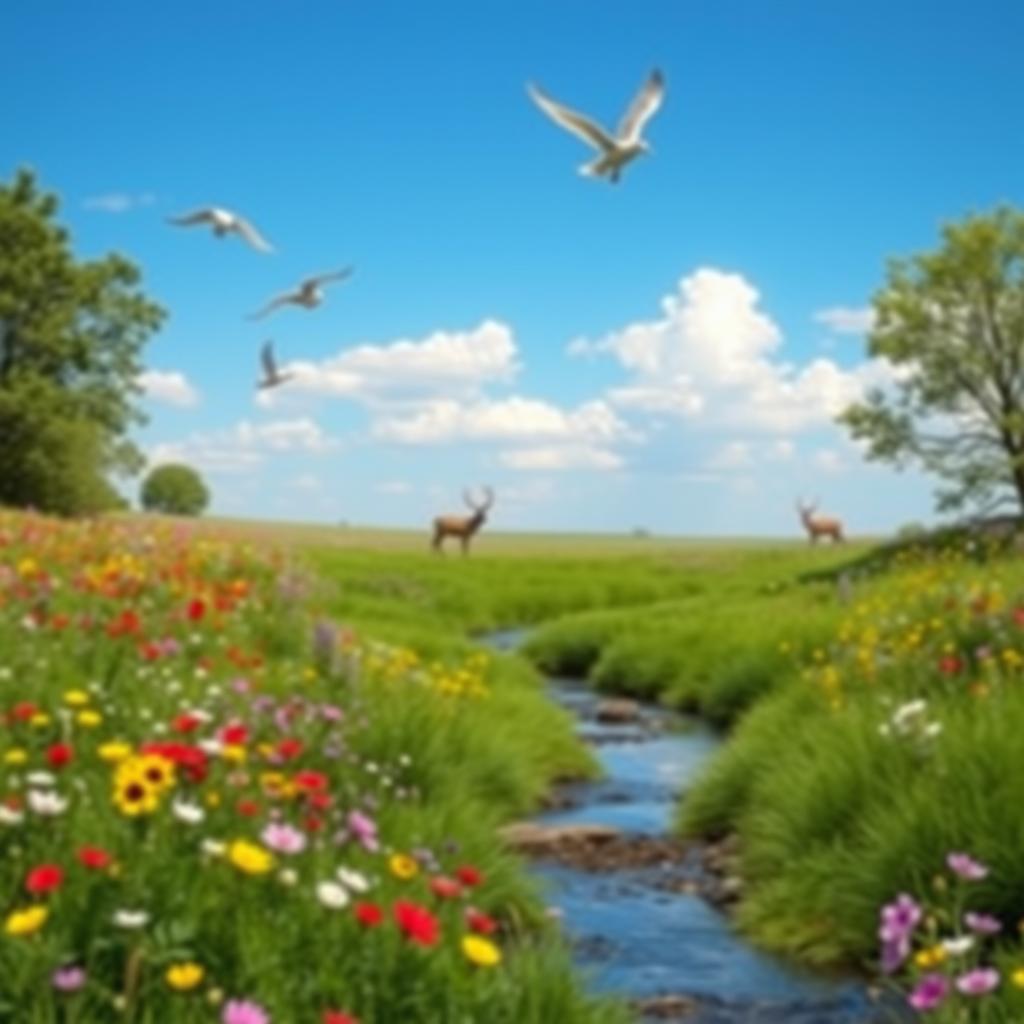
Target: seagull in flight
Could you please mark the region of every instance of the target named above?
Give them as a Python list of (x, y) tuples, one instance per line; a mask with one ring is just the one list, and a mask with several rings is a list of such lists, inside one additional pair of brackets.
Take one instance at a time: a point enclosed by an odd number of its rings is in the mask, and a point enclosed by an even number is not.
[(208, 223), (217, 237), (222, 238), (231, 232), (238, 235), (254, 248), (263, 252), (272, 252), (273, 248), (251, 223), (244, 218), (228, 210), (215, 207), (210, 207), (197, 210), (183, 216), (168, 218), (169, 223), (179, 226), (191, 226)]
[(606, 176), (613, 183), (617, 183), (625, 166), (638, 156), (651, 151), (649, 144), (641, 137), (644, 126), (660, 107), (664, 97), (665, 83), (661, 72), (655, 68), (638, 92), (619, 125), (616, 134), (612, 135), (592, 119), (559, 103), (532, 84), (527, 86), (530, 97), (554, 122), (580, 138), (598, 150), (598, 156), (591, 162), (580, 167), (580, 174), (597, 177)]
[(263, 344), (260, 354), (264, 377), (257, 384), (257, 388), (261, 390), (277, 387), (294, 377), (294, 373), (283, 372), (279, 370), (273, 351), (273, 342), (269, 340)]
[(293, 304), (312, 310), (323, 302), (324, 296), (321, 286), (331, 282), (344, 280), (352, 275), (353, 267), (347, 267), (338, 271), (311, 277), (304, 280), (293, 290), (277, 296), (258, 312), (250, 315), (249, 319), (261, 319), (276, 309), (284, 305)]

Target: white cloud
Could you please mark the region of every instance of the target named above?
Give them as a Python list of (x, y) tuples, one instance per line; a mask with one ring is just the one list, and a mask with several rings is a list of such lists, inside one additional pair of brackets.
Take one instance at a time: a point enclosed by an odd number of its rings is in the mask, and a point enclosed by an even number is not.
[(199, 394), (184, 374), (178, 371), (147, 370), (139, 376), (138, 381), (148, 399), (183, 408), (195, 407), (199, 402)]
[(624, 464), (623, 458), (618, 454), (609, 450), (586, 445), (569, 445), (565, 446), (539, 447), (503, 452), (499, 457), (501, 463), (508, 468), (519, 470), (555, 471), (574, 469), (587, 469), (610, 470), (621, 468)]
[(715, 470), (729, 470), (750, 467), (753, 462), (753, 454), (749, 443), (741, 441), (732, 441), (720, 447), (717, 451), (713, 452), (707, 463), (708, 468)]
[(148, 451), (147, 460), (151, 466), (172, 462), (182, 462), (212, 473), (244, 473), (254, 471), (265, 463), (268, 455), (289, 453), (324, 454), (337, 449), (339, 443), (330, 436), (313, 420), (304, 417), (299, 419), (271, 421), (257, 425), (243, 420), (232, 429), (207, 433), (195, 433), (180, 441), (158, 443)]
[(827, 327), (835, 334), (863, 335), (867, 333), (873, 328), (875, 320), (875, 313), (871, 307), (855, 308), (838, 306), (820, 310), (814, 314), (814, 320)]
[(291, 393), (330, 397), (356, 398), (372, 403), (409, 396), (475, 394), (487, 383), (512, 381), (518, 371), (517, 350), (511, 328), (495, 320), (486, 320), (474, 329), (460, 332), (437, 331), (420, 339), (403, 339), (382, 345), (365, 344), (345, 350), (320, 362), (297, 361), (288, 363), (285, 368), (295, 376), (282, 394), (266, 393), (260, 396), (260, 405), (271, 405)]
[(816, 468), (824, 472), (832, 474), (843, 471), (846, 467), (840, 453), (833, 449), (820, 449), (813, 454), (812, 461)]
[(312, 474), (301, 474), (290, 481), (292, 487), (309, 492), (317, 492), (323, 490), (323, 485), (320, 478)]
[(141, 207), (152, 206), (157, 199), (152, 193), (132, 194), (120, 192), (112, 192), (86, 198), (83, 202), (83, 208), (87, 210), (115, 214), (125, 213)]
[(631, 376), (625, 385), (608, 391), (608, 399), (620, 407), (655, 413), (671, 413), (709, 425), (789, 434), (829, 424), (842, 409), (862, 395), (867, 385), (887, 380), (886, 366), (873, 360), (851, 371), (820, 357), (798, 367), (779, 357), (782, 335), (774, 321), (759, 308), (760, 294), (743, 276), (711, 268), (702, 268), (680, 280), (678, 291), (662, 300), (662, 318), (638, 322), (595, 342), (573, 341), (569, 351), (575, 355), (610, 353)]
[(606, 402), (599, 400), (588, 402), (568, 411), (545, 401), (514, 396), (501, 400), (482, 399), (467, 404), (444, 398), (424, 403), (416, 412), (404, 415), (400, 413), (381, 417), (374, 426), (374, 435), (380, 439), (403, 444), (418, 444), (448, 442), (459, 440), (492, 441), (515, 440), (551, 441), (583, 443), (592, 442), (608, 443), (632, 438), (636, 436)]
[(411, 493), (413, 489), (412, 484), (406, 481), (397, 480), (379, 482), (374, 486), (374, 490), (381, 494), (392, 495), (405, 495)]

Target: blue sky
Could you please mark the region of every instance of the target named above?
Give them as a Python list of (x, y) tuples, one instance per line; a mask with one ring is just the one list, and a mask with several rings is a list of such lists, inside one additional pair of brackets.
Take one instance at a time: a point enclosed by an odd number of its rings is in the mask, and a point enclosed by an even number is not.
[[(795, 532), (794, 497), (816, 496), (854, 532), (876, 532), (931, 516), (931, 483), (864, 464), (829, 416), (882, 372), (864, 361), (863, 313), (890, 257), (934, 246), (941, 223), (1004, 201), (1024, 204), (1024, 134), (1020, 130), (1024, 9), (1019, 3), (855, 0), (694, 3), (476, 3), (62, 3), (14, 5), (5, 15), (0, 175), (27, 163), (57, 193), (81, 254), (122, 250), (142, 265), (147, 290), (170, 310), (168, 324), (147, 351), (150, 425), (139, 437), (154, 459), (183, 458), (204, 468), (223, 514), (415, 526), (457, 505), (464, 484), (491, 482), (498, 492), (495, 527), (745, 534)], [(524, 93), (527, 80), (611, 125), (652, 66), (667, 76), (666, 104), (647, 128), (655, 154), (632, 165), (618, 187), (577, 175), (588, 150), (542, 116)], [(274, 255), (164, 224), (164, 217), (211, 203), (244, 213), (276, 244)], [(357, 273), (317, 310), (286, 309), (255, 325), (243, 316), (307, 274), (353, 263)], [(256, 399), (257, 349), (270, 336), (298, 378), (268, 401)]]

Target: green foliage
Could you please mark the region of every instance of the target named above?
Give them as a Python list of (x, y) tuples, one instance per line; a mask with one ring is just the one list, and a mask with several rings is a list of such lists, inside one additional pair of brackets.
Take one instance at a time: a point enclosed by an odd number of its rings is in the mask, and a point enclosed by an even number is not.
[(163, 311), (138, 290), (140, 271), (122, 256), (111, 254), (100, 260), (80, 261), (74, 258), (68, 233), (56, 223), (57, 198), (39, 191), (32, 173), (20, 171), (11, 185), (0, 185), (0, 438), (0, 503), (34, 507), (62, 514), (92, 513), (117, 504), (106, 478), (112, 472), (135, 472), (140, 466), (140, 454), (125, 436), (130, 427), (142, 420), (133, 400), (138, 393), (139, 356), (145, 341), (163, 320)]
[(209, 491), (198, 472), (189, 466), (180, 464), (166, 464), (155, 468), (148, 474), (141, 487), (140, 500), (142, 508), (148, 511), (181, 516), (198, 516), (207, 508), (210, 498)]
[(940, 509), (991, 508), (1009, 499), (1024, 509), (1024, 214), (1004, 207), (987, 216), (974, 216), (945, 229), (939, 250), (891, 263), (887, 283), (875, 298), (876, 324), (869, 340), (869, 354), (886, 359), (901, 372), (888, 391), (874, 389), (864, 402), (849, 407), (840, 418), (854, 438), (867, 443), (869, 457), (903, 466), (915, 463), (944, 481), (938, 500)]

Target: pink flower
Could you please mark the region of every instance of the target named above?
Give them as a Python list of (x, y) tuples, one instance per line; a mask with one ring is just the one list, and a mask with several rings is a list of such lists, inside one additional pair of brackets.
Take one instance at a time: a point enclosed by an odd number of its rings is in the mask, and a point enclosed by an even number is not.
[(949, 994), (949, 981), (944, 975), (933, 973), (923, 976), (908, 998), (908, 1002), (912, 1008), (920, 1012), (928, 1012), (939, 1007)]
[(261, 838), (266, 846), (276, 852), (286, 854), (297, 854), (302, 852), (308, 843), (304, 834), (288, 824), (272, 823), (267, 825), (261, 834)]
[(980, 913), (968, 912), (964, 916), (964, 921), (967, 927), (972, 931), (978, 934), (985, 935), (991, 935), (996, 934), (1001, 931), (1002, 925), (1000, 921), (992, 915)]
[(959, 977), (956, 982), (956, 988), (965, 995), (972, 996), (979, 996), (989, 993), (999, 985), (1000, 979), (999, 972), (993, 968), (977, 968)]
[(86, 971), (79, 966), (65, 966), (54, 971), (51, 977), (51, 982), (54, 988), (61, 992), (67, 993), (74, 992), (83, 987), (86, 981)]
[(952, 872), (964, 880), (973, 881), (984, 879), (989, 873), (988, 867), (973, 859), (970, 855), (960, 852), (952, 852), (947, 857), (947, 865)]
[(271, 1024), (271, 1018), (268, 1012), (258, 1004), (247, 1000), (230, 1000), (224, 1006), (221, 1018), (222, 1024)]
[(347, 823), (348, 827), (367, 851), (376, 852), (379, 847), (379, 842), (377, 832), (377, 827), (374, 821), (361, 812), (357, 810), (348, 814)]

